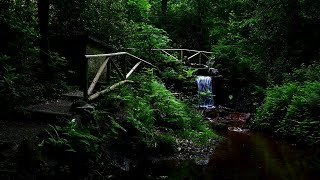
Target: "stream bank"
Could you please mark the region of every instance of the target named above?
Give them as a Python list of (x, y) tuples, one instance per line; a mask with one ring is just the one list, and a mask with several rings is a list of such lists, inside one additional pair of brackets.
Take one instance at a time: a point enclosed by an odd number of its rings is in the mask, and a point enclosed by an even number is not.
[(130, 178), (149, 179), (226, 179), (240, 179), (285, 180), (289, 179), (298, 180), (312, 180), (320, 179), (320, 150), (312, 149), (305, 147), (298, 147), (281, 140), (259, 133), (241, 133), (229, 131), (221, 131), (220, 133), (224, 138), (215, 148), (215, 149), (204, 164), (202, 159), (181, 160), (177, 159), (168, 159), (160, 161), (152, 161), (140, 167), (139, 171), (131, 172), (122, 179)]
[(207, 156), (182, 159), (178, 156), (175, 158), (167, 158), (151, 160), (145, 162), (138, 167), (133, 170), (119, 179), (137, 178), (138, 179), (215, 179), (240, 179), (285, 180), (289, 179), (298, 180), (312, 180), (320, 179), (320, 149), (314, 149), (304, 146), (299, 146), (269, 135), (261, 133), (251, 132), (246, 129), (246, 121), (250, 118), (250, 114), (246, 113), (240, 113), (228, 112), (232, 109), (224, 109), (220, 107), (212, 111), (204, 111), (202, 112), (213, 116), (207, 120), (211, 121), (213, 127), (219, 128), (219, 133), (223, 138), (212, 146), (213, 151)]

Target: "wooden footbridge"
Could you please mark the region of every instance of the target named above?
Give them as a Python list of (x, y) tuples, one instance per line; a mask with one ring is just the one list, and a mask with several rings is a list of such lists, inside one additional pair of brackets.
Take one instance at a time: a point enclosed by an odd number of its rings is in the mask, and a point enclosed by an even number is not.
[[(70, 92), (62, 95), (60, 99), (53, 101), (43, 103), (22, 108), (23, 111), (33, 113), (50, 114), (56, 116), (72, 116), (72, 112), (70, 110), (71, 105), (76, 101), (81, 99), (85, 102), (90, 102), (95, 100), (102, 95), (111, 91), (123, 84), (133, 82), (130, 78), (133, 73), (138, 70), (140, 66), (144, 65), (150, 68), (157, 68), (155, 65), (128, 52), (115, 52), (117, 53), (99, 54), (85, 55), (83, 59), (84, 63), (83, 76), (83, 85), (82, 90), (74, 92)], [(203, 69), (215, 69), (205, 64), (209, 59), (209, 57), (212, 52), (183, 49), (152, 49), (152, 51), (162, 53), (178, 61), (182, 61), (187, 66)], [(89, 86), (89, 79), (92, 79), (92, 81)], [(113, 79), (115, 74), (118, 78)], [(132, 68), (128, 69), (131, 64)], [(104, 82), (100, 80), (104, 78)], [(95, 69), (96, 73), (93, 73)]]

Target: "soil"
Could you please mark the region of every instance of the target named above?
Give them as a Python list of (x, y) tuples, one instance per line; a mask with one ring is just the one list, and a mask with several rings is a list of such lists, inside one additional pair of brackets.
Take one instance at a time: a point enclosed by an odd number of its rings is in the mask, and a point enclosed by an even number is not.
[(0, 142), (7, 142), (19, 144), (22, 141), (26, 139), (30, 140), (35, 138), (38, 134), (44, 131), (47, 127), (47, 125), (45, 124), (30, 122), (7, 121), (6, 121), (0, 121)]
[(17, 176), (17, 170), (19, 161), (21, 156), (21, 152), (25, 149), (25, 142), (36, 143), (37, 139), (37, 135), (42, 132), (47, 128), (47, 125), (45, 124), (30, 122), (6, 121), (0, 120), (0, 179), (11, 179)]
[(204, 145), (205, 146), (198, 145), (189, 140), (183, 139), (177, 139), (176, 142), (175, 150), (174, 154), (167, 156), (159, 155), (161, 156), (155, 156), (150, 159), (154, 162), (166, 160), (204, 160), (204, 161), (209, 158), (209, 156), (213, 153), (214, 149), (219, 141), (218, 140), (210, 139), (209, 140), (208, 144)]

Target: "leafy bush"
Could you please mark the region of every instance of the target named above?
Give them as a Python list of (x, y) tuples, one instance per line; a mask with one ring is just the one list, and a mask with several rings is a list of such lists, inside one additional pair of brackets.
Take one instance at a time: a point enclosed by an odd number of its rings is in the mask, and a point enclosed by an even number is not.
[(308, 81), (320, 81), (320, 64), (312, 64), (307, 66), (303, 64), (302, 64), (300, 68), (298, 68), (294, 69), (292, 73), (287, 74), (286, 77), (285, 82), (295, 82), (302, 83)]
[(281, 86), (277, 86), (267, 91), (267, 96), (262, 106), (257, 111), (254, 119), (251, 123), (252, 127), (254, 128), (276, 133), (281, 136), (297, 140), (297, 141), (313, 145), (320, 145), (320, 134), (318, 130), (320, 127), (320, 123), (319, 119), (320, 115), (320, 81), (315, 81), (313, 82), (306, 82), (302, 84), (294, 83), (288, 83)]
[(51, 131), (52, 132), (48, 131), (47, 132), (49, 136), (48, 138), (43, 140), (42, 144), (39, 146), (44, 146), (44, 148), (48, 151), (54, 152), (56, 153), (71, 152), (75, 152), (80, 151), (88, 153), (96, 148), (94, 148), (94, 143), (98, 142), (98, 138), (92, 135), (91, 135), (90, 131), (83, 128), (79, 128), (75, 121), (76, 120), (71, 120), (68, 124), (68, 125), (64, 127), (56, 126), (51, 126)]
[(43, 166), (40, 172), (46, 176), (58, 177), (62, 175), (65, 177), (73, 176), (78, 178), (86, 174), (90, 171), (92, 167), (98, 163), (99, 159), (99, 147), (101, 141), (97, 137), (93, 135), (88, 128), (83, 128), (78, 126), (75, 120), (71, 120), (67, 125), (63, 127), (57, 126), (51, 126), (51, 129), (47, 130), (47, 135), (38, 146), (41, 148), (41, 155), (46, 158), (45, 163), (41, 165)]

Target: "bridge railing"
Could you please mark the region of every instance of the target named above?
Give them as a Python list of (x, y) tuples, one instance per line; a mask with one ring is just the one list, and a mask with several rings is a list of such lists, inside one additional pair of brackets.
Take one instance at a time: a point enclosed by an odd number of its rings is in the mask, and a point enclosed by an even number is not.
[[(204, 63), (208, 60), (210, 59), (208, 56), (214, 52), (202, 51), (198, 50), (182, 49), (151, 49), (154, 51), (159, 51), (177, 60), (181, 60), (182, 62), (189, 63), (195, 62), (197, 64), (206, 64)], [(177, 58), (177, 57), (170, 53), (173, 51), (178, 52), (180, 57)], [(198, 60), (196, 62), (194, 61), (197, 56), (198, 58)], [(206, 58), (206, 61), (205, 61), (204, 62), (203, 57)], [(191, 56), (190, 54), (191, 52)]]
[[(99, 54), (89, 55), (85, 55), (84, 84), (83, 92), (83, 96), (85, 101), (90, 101), (94, 100), (99, 97), (99, 96), (108, 92), (125, 83), (132, 82), (132, 81), (128, 79), (132, 74), (139, 66), (139, 65), (143, 63), (148, 65), (152, 67), (157, 67), (152, 64), (151, 63), (131, 54), (127, 52), (116, 52), (118, 53)], [(95, 91), (93, 91), (100, 78), (102, 74), (106, 71), (106, 77), (107, 85), (110, 85), (110, 81), (111, 77), (112, 67), (116, 70), (116, 73), (120, 76), (121, 80), (117, 83), (113, 84), (113, 85), (106, 88), (104, 90), (93, 93)], [(89, 87), (89, 84), (88, 70), (89, 68), (89, 61), (93, 58), (105, 58), (98, 70), (90, 85)], [(121, 70), (113, 60), (114, 60), (116, 56), (129, 56), (138, 61), (128, 72), (127, 69), (128, 62), (126, 58), (124, 58), (124, 62), (121, 62), (123, 66), (122, 71)]]

